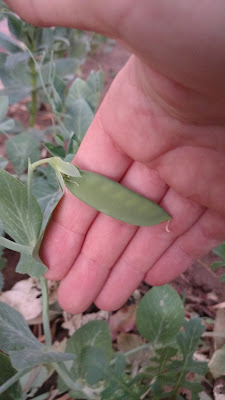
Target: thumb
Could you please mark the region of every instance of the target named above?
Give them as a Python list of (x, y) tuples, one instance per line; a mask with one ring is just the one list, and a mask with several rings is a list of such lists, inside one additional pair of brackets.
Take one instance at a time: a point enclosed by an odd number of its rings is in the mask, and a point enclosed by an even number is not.
[(214, 2), (207, 0), (198, 3), (194, 0), (183, 2), (179, 0), (143, 0), (139, 3), (135, 0), (15, 0), (5, 0), (11, 9), (31, 24), (43, 26), (61, 26), (94, 31), (116, 39), (120, 39), (137, 55), (156, 71), (160, 72), (176, 82), (190, 88), (201, 92), (203, 90), (211, 95), (215, 92), (224, 95), (224, 57), (225, 29), (224, 20), (225, 4), (224, 0), (215, 0)]
[(131, 2), (124, 0), (117, 2), (113, 0), (93, 0), (47, 0), (5, 0), (10, 9), (19, 15), (30, 24), (38, 26), (63, 26), (94, 31), (110, 36), (116, 36), (116, 31), (120, 19), (126, 11), (126, 4)]

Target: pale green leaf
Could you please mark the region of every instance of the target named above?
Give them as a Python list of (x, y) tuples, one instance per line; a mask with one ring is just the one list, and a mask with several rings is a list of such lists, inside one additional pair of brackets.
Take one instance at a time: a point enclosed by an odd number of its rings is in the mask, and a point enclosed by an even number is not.
[(18, 45), (16, 41), (11, 38), (11, 37), (7, 35), (2, 32), (0, 32), (0, 46), (4, 48), (7, 52), (12, 53), (23, 51), (21, 47)]
[(91, 97), (92, 93), (92, 91), (85, 81), (80, 78), (77, 78), (73, 83), (69, 89), (68, 94), (66, 99), (66, 103), (65, 103), (68, 110), (72, 110), (74, 102), (79, 99), (83, 99), (87, 101), (88, 98)]
[(104, 85), (104, 74), (102, 70), (101, 70), (97, 72), (95, 71), (91, 71), (88, 78), (86, 84), (90, 87), (91, 91), (91, 95), (87, 99), (88, 102), (91, 106), (93, 111), (96, 112), (98, 106), (101, 98)]
[(53, 157), (50, 163), (53, 168), (57, 171), (70, 177), (80, 177), (81, 175), (78, 168), (74, 165), (71, 163), (63, 161), (61, 158), (57, 157)]
[(215, 351), (210, 361), (209, 362), (208, 366), (212, 375), (216, 379), (224, 375), (225, 375), (225, 345), (219, 349)]
[(12, 132), (14, 130), (15, 126), (15, 121), (12, 119), (8, 119), (0, 123), (0, 132)]
[(8, 112), (8, 108), (9, 104), (8, 97), (6, 96), (0, 96), (0, 122), (2, 122), (6, 116), (7, 112)]
[(36, 198), (41, 208), (43, 213), (46, 208), (50, 202), (52, 202), (55, 197), (58, 197), (59, 191), (58, 193), (58, 188), (56, 189), (51, 185), (49, 184), (48, 180), (41, 176), (37, 176), (33, 178), (32, 185), (32, 192), (33, 194)]
[(6, 165), (7, 167), (8, 161), (8, 160), (4, 158), (4, 157), (0, 155), (0, 169), (5, 169)]
[(105, 321), (91, 321), (84, 325), (75, 332), (67, 342), (66, 351), (67, 352), (75, 354), (76, 358), (76, 362), (72, 364), (70, 372), (74, 377), (74, 379), (78, 379), (83, 373), (83, 353), (86, 348), (90, 348), (101, 349), (104, 353), (108, 362), (112, 356), (112, 343), (108, 325)]
[(12, 308), (4, 302), (0, 302), (0, 347), (3, 352), (8, 353), (11, 351), (16, 351), (21, 350), (27, 348), (40, 350), (43, 347), (39, 341), (35, 337), (32, 333), (26, 322), (21, 314)]
[(179, 330), (184, 320), (184, 310), (182, 301), (176, 291), (170, 285), (165, 285), (160, 287), (155, 287), (148, 291), (139, 304), (137, 311), (137, 327), (142, 336), (150, 342), (157, 344), (164, 344), (172, 341)]
[(82, 359), (82, 363), (80, 365), (80, 376), (84, 379), (86, 380), (87, 384), (91, 386), (97, 383), (105, 378), (107, 366), (108, 366), (108, 362), (104, 351), (102, 348), (98, 348), (94, 347), (86, 346), (81, 353), (80, 359), (81, 358)]
[(35, 244), (39, 235), (42, 222), (42, 212), (34, 196), (31, 197), (31, 212), (28, 211), (28, 205), (27, 190), (25, 186), (15, 178), (4, 170), (0, 170), (0, 185), (1, 189), (0, 196), (0, 216), (5, 232), (18, 243), (26, 245), (32, 248)]
[(74, 132), (77, 138), (81, 141), (86, 133), (93, 119), (94, 115), (94, 114), (87, 102), (83, 98), (79, 98), (81, 99), (76, 100), (72, 103), (71, 103), (69, 108), (67, 107), (65, 118), (65, 124), (67, 131), (72, 132)]
[(19, 175), (24, 172), (27, 168), (28, 164), (28, 158), (33, 162), (37, 161), (40, 157), (40, 146), (37, 140), (32, 136), (26, 133), (22, 133), (13, 137), (7, 141), (6, 148), (9, 159), (12, 163), (17, 174)]
[(78, 357), (80, 357), (81, 353), (86, 346), (94, 347), (99, 348), (103, 348), (107, 356), (107, 359), (110, 360), (112, 356), (112, 345), (111, 336), (109, 330), (108, 324), (104, 321), (96, 320), (98, 321), (91, 321), (84, 325), (75, 332), (68, 341), (67, 344), (66, 351), (74, 354)]
[(40, 278), (43, 274), (47, 272), (47, 267), (41, 262), (35, 259), (32, 255), (23, 254), (22, 253), (19, 261), (16, 267), (16, 272), (22, 274), (27, 274), (31, 276), (32, 277)]
[(52, 351), (45, 351), (45, 349), (38, 349), (27, 348), (17, 351), (10, 351), (10, 358), (13, 366), (17, 369), (21, 369), (32, 368), (38, 365), (51, 363), (58, 362), (62, 362), (70, 360), (75, 360), (75, 356), (73, 354), (56, 352)]

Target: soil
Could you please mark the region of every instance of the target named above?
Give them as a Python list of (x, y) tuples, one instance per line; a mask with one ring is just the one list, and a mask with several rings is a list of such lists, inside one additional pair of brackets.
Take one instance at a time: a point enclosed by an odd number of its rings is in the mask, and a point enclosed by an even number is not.
[[(220, 282), (219, 277), (223, 270), (214, 272), (210, 268), (211, 263), (217, 259), (211, 252), (202, 259), (197, 261), (183, 274), (178, 278), (172, 282), (172, 286), (182, 295), (185, 295), (187, 303), (191, 305), (192, 310), (196, 312), (201, 316), (205, 316), (214, 317), (215, 313), (212, 307), (213, 304), (221, 302), (225, 300), (224, 288), (224, 284)], [(129, 58), (129, 52), (119, 45), (115, 43), (109, 52), (106, 46), (102, 46), (96, 53), (88, 57), (85, 63), (82, 67), (82, 77), (86, 78), (91, 70), (96, 70), (103, 69), (105, 76), (105, 84), (103, 98), (113, 79)], [(15, 267), (18, 261), (18, 254), (12, 252), (7, 250), (5, 254), (7, 261), (7, 267), (5, 270), (5, 283), (4, 290), (9, 290), (19, 279), (24, 279), (24, 275), (16, 274)], [(9, 116), (19, 120), (25, 127), (28, 127), (28, 116), (26, 104), (29, 99), (26, 99), (18, 104), (10, 107)], [(50, 110), (43, 107), (38, 114), (36, 125), (35, 127), (39, 129), (43, 129), (50, 124), (52, 115)], [(0, 154), (5, 156), (5, 139), (4, 135), (0, 135)], [(148, 289), (147, 285), (141, 286), (144, 292)]]

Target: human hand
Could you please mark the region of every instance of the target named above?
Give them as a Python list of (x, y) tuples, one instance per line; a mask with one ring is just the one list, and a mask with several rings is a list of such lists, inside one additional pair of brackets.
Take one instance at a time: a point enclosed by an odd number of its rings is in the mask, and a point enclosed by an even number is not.
[(160, 204), (173, 217), (167, 233), (164, 223), (151, 227), (140, 228), (122, 223), (96, 211), (67, 193), (55, 211), (47, 230), (41, 252), (42, 258), (49, 268), (46, 277), (53, 280), (61, 280), (58, 293), (59, 302), (63, 308), (72, 313), (82, 312), (94, 301), (99, 308), (112, 310), (120, 307), (143, 279), (151, 285), (161, 285), (173, 279), (185, 270), (195, 259), (200, 257), (225, 239), (225, 85), (224, 64), (225, 30), (224, 22), (225, 4), (223, 0), (184, 3), (179, 0), (143, 0), (141, 4), (131, 0), (116, 2), (112, 0), (48, 0), (7, 0), (8, 4), (30, 23), (41, 25), (61, 25), (93, 30), (118, 39), (126, 45), (134, 54), (115, 79), (82, 143), (74, 161), (81, 168), (97, 172), (116, 180)]

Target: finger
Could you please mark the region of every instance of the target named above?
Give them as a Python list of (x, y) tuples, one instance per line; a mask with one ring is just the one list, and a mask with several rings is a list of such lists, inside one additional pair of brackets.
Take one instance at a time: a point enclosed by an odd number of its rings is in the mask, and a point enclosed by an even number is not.
[[(135, 64), (135, 58), (131, 58), (121, 72), (117, 75), (84, 139), (75, 158), (74, 163), (84, 169), (91, 170), (119, 181), (125, 173), (131, 163), (131, 159), (125, 152), (133, 158), (142, 158), (147, 159), (152, 148), (159, 152), (155, 138), (150, 137), (150, 131), (153, 136), (157, 136), (154, 125), (155, 116), (148, 103), (146, 97), (139, 89), (136, 81)], [(47, 230), (41, 251), (41, 257), (50, 270), (46, 275), (49, 279), (56, 280), (62, 279), (71, 267), (79, 253), (88, 230), (97, 214), (97, 212), (84, 204), (67, 192), (54, 213)], [(169, 146), (170, 138), (168, 137), (163, 141), (163, 146)], [(119, 149), (123, 149), (124, 153)]]
[(194, 260), (201, 257), (217, 246), (219, 244), (225, 239), (225, 218), (221, 218), (221, 216), (214, 212), (207, 210), (202, 216), (198, 222), (190, 229), (174, 242), (173, 246), (168, 249), (156, 263), (152, 269), (145, 275), (145, 281), (151, 285), (162, 285), (174, 279), (188, 268), (192, 264)]
[(154, 264), (158, 259), (173, 243), (179, 235), (181, 235), (196, 222), (203, 211), (202, 207), (191, 201), (183, 199), (183, 198), (170, 189), (166, 194), (160, 204), (166, 209), (168, 213), (172, 216), (172, 220), (169, 225), (169, 232), (164, 224), (157, 225), (152, 227), (140, 228), (119, 259), (108, 278), (102, 290), (95, 301), (96, 305), (102, 309), (111, 310), (119, 308), (127, 299), (138, 286), (143, 279), (146, 273)]
[[(76, 198), (69, 192), (67, 192), (56, 209), (48, 226), (40, 253), (42, 259), (49, 269), (46, 275), (47, 279), (60, 280), (65, 275), (72, 265), (78, 254), (85, 238), (87, 231), (97, 214), (97, 211), (88, 206)], [(120, 180), (127, 169), (131, 162), (127, 156), (120, 152), (119, 148), (116, 148), (109, 136), (105, 132), (98, 114), (81, 145), (74, 162), (81, 168), (101, 173), (115, 180)], [(104, 113), (104, 103), (101, 108)]]
[(155, 162), (153, 164), (157, 169), (162, 177), (172, 188), (183, 196), (198, 202), (207, 208), (212, 209), (219, 213), (225, 217), (225, 156), (223, 152), (223, 148), (219, 151), (198, 147), (184, 146), (170, 151), (162, 156)]
[(120, 20), (126, 12), (130, 2), (126, 0), (123, 0), (116, 4), (111, 0), (106, 3), (102, 0), (95, 0), (95, 2), (88, 0), (48, 0), (47, 2), (43, 0), (7, 0), (8, 6), (28, 22), (34, 25), (47, 26), (66, 26), (74, 28), (94, 31), (109, 35), (116, 32), (118, 28)]
[(48, 26), (57, 25), (89, 30), (122, 39), (137, 54), (142, 57), (155, 69), (168, 76), (175, 81), (186, 85), (191, 88), (204, 90), (205, 92), (212, 93), (216, 91), (223, 93), (224, 89), (220, 82), (224, 79), (224, 20), (225, 4), (223, 0), (218, 0), (213, 2), (207, 1), (196, 5), (196, 1), (192, 0), (185, 4), (177, 0), (166, 1), (162, 0), (142, 0), (142, 7), (138, 2), (131, 0), (121, 0), (117, 3), (113, 0), (94, 0), (47, 0), (7, 0), (7, 4), (24, 19), (35, 25)]
[[(75, 313), (83, 311), (91, 304), (98, 294), (104, 284), (110, 270), (126, 247), (138, 228), (134, 226), (122, 223), (103, 214), (99, 214), (91, 226), (87, 235), (79, 256), (67, 275), (61, 282), (58, 292), (58, 300), (62, 307), (71, 313)], [(158, 174), (140, 163), (135, 162), (130, 167), (122, 181), (124, 185), (157, 202), (163, 197), (167, 188), (164, 182), (160, 179)]]

